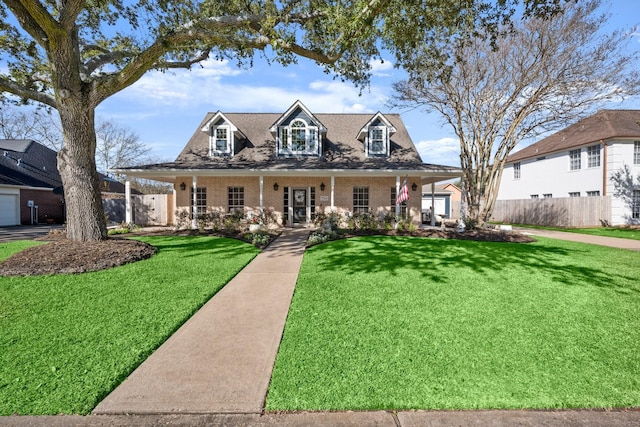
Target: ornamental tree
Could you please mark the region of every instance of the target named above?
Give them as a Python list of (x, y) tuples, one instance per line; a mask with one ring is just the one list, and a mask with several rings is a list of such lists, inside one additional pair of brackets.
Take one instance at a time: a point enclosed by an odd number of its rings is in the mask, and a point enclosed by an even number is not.
[[(106, 226), (102, 209), (95, 159), (96, 144), (95, 109), (104, 100), (134, 83), (149, 70), (188, 68), (210, 57), (235, 59), (240, 66), (250, 66), (256, 52), (284, 65), (294, 63), (297, 57), (306, 57), (324, 66), (325, 71), (352, 81), (363, 88), (368, 82), (369, 60), (380, 57), (380, 46), (393, 50), (400, 61), (418, 44), (431, 52), (434, 65), (447, 56), (438, 50), (436, 41), (472, 24), (491, 30), (510, 15), (516, 0), (451, 2), (447, 0), (357, 0), (353, 1), (293, 0), (135, 0), (124, 2), (120, 0), (1, 0), (0, 5), (0, 92), (16, 102), (36, 102), (57, 110), (62, 128), (64, 144), (58, 153), (58, 166), (63, 182), (67, 212), (67, 237), (79, 241), (98, 241), (106, 238)], [(526, 8), (542, 13), (562, 0), (522, 0)]]
[(439, 69), (424, 66), (428, 60), (428, 52), (417, 51), (406, 60), (411, 78), (395, 83), (395, 104), (438, 112), (459, 138), (461, 151), (460, 156), (467, 207), (467, 222), (479, 226), (491, 216), (497, 196), (503, 169), (510, 153), (521, 141), (552, 130), (590, 114), (605, 102), (640, 93), (640, 74), (636, 68), (637, 53), (626, 50), (633, 31), (618, 31), (608, 34), (601, 32), (609, 17), (600, 13), (600, 0), (585, 2), (567, 2), (562, 12), (545, 17), (531, 16), (515, 24), (500, 27), (497, 31), (499, 36), (492, 39), (491, 34), (479, 37), (469, 31), (469, 36), (446, 40), (452, 53)]

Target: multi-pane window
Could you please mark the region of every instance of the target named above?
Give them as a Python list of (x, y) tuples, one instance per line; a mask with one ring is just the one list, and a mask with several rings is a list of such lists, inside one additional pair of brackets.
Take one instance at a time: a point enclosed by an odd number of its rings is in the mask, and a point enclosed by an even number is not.
[(303, 119), (295, 119), (287, 126), (280, 127), (279, 132), (279, 154), (318, 154), (319, 142), (319, 132), (317, 127), (309, 125)]
[(215, 144), (216, 150), (221, 151), (226, 151), (227, 149), (227, 133), (228, 129), (224, 128), (217, 128), (216, 131), (216, 135)]
[(537, 194), (532, 194), (530, 195), (531, 199), (538, 199), (539, 197), (539, 195)]
[(244, 211), (244, 187), (228, 187), (228, 213), (238, 212), (243, 213)]
[(514, 179), (520, 179), (521, 177), (521, 166), (520, 162), (518, 162), (513, 164), (513, 169)]
[[(197, 187), (195, 196), (196, 200), (196, 214), (199, 215), (205, 214), (207, 209), (206, 192), (206, 187)], [(191, 191), (191, 210), (193, 207), (193, 203), (194, 191), (192, 186)]]
[(542, 197), (547, 198), (552, 198), (552, 194), (551, 193), (547, 193), (542, 195), (544, 196)]
[(596, 190), (597, 191), (586, 191), (586, 195), (589, 197), (596, 197), (600, 196), (600, 191)]
[(369, 211), (369, 187), (353, 187), (353, 213), (365, 213)]
[(588, 165), (587, 165), (589, 168), (598, 167), (600, 166), (600, 148), (598, 145), (595, 145), (587, 147), (587, 155)]
[(306, 146), (306, 123), (300, 120), (295, 120), (291, 125), (291, 151), (304, 151)]
[(370, 126), (368, 133), (368, 155), (377, 155), (386, 154), (387, 150), (387, 128), (383, 126)]
[(578, 149), (574, 150), (570, 150), (569, 152), (570, 166), (570, 170), (580, 170), (581, 168), (581, 149)]
[(580, 197), (580, 192), (569, 192), (569, 197)]
[[(390, 204), (391, 212), (395, 213), (397, 196), (397, 190), (395, 186), (393, 186), (392, 188), (391, 186), (391, 191)], [(403, 219), (407, 217), (407, 201), (405, 201), (400, 204), (400, 215)]]
[(634, 141), (634, 152), (633, 163), (636, 165), (640, 165), (640, 141)]
[(210, 149), (211, 155), (227, 154), (231, 154), (231, 146), (232, 134), (228, 126), (220, 126), (216, 127), (211, 127), (211, 144)]
[(632, 205), (632, 218), (635, 219), (640, 219), (640, 190), (634, 190), (633, 192)]

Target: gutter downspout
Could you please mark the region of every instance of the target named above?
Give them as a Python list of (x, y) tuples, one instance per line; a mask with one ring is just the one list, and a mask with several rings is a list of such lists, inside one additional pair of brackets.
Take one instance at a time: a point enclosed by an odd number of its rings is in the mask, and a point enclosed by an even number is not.
[(607, 195), (607, 144), (602, 140), (600, 140), (601, 145), (602, 143), (603, 149), (603, 168), (602, 189), (602, 195), (605, 196)]

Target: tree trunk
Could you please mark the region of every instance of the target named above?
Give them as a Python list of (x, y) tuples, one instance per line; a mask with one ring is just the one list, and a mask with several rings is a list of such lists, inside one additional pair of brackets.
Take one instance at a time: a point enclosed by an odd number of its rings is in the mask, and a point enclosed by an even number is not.
[(94, 116), (94, 109), (90, 107), (80, 99), (66, 98), (63, 107), (59, 108), (60, 116), (64, 132), (64, 147), (58, 152), (58, 167), (63, 183), (67, 217), (67, 238), (83, 242), (104, 240), (107, 238), (106, 225), (100, 190), (100, 182), (96, 168), (95, 160), (96, 138)]

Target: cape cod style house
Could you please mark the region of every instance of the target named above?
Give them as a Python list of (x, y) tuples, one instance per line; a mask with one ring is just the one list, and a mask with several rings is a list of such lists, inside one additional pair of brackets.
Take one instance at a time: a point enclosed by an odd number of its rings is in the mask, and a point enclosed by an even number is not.
[(629, 166), (634, 177), (640, 175), (640, 110), (602, 110), (513, 154), (509, 157), (504, 169), (499, 191), (498, 200), (601, 197), (610, 197), (610, 203), (605, 204), (611, 212), (603, 212), (601, 216), (613, 225), (640, 223), (640, 188), (633, 190), (632, 203), (630, 207), (620, 198), (615, 196), (611, 176), (625, 165)]
[(406, 179), (410, 197), (402, 210), (416, 225), (420, 225), (422, 185), (461, 176), (459, 168), (423, 163), (399, 115), (395, 114), (323, 114), (313, 112), (298, 101), (282, 113), (224, 113), (220, 111), (207, 114), (174, 162), (117, 169), (117, 173), (174, 183), (176, 211), (188, 211), (195, 227), (197, 214), (214, 211), (228, 213), (241, 211), (247, 217), (269, 208), (278, 216), (278, 224), (284, 226), (304, 225), (311, 222), (317, 213), (338, 212), (344, 214), (367, 212), (378, 215), (396, 212), (395, 199)]

